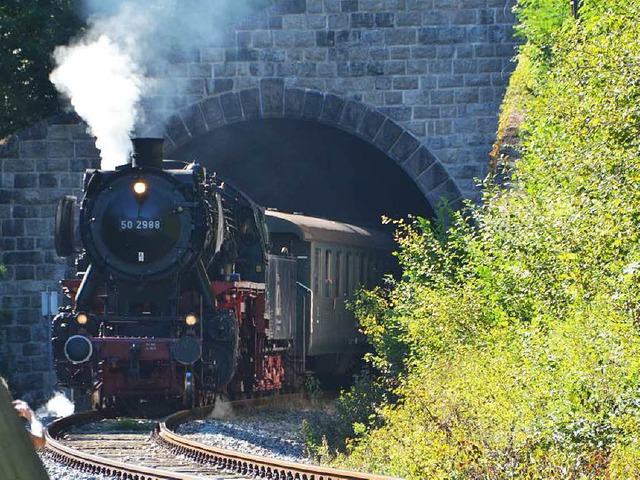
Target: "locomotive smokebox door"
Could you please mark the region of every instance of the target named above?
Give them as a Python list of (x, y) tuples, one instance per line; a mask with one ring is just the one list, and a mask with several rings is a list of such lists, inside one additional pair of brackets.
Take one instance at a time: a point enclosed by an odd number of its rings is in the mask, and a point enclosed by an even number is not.
[(122, 282), (137, 283), (160, 280), (172, 277), (191, 268), (205, 247), (208, 237), (206, 205), (194, 188), (195, 174), (190, 170), (160, 170), (162, 160), (147, 155), (159, 155), (161, 151), (160, 145), (149, 154), (138, 153), (135, 159), (155, 167), (123, 168), (115, 172), (102, 172), (100, 181), (90, 180), (94, 185), (92, 194), (85, 194), (80, 213), (80, 223), (82, 238), (89, 259), (101, 270)]

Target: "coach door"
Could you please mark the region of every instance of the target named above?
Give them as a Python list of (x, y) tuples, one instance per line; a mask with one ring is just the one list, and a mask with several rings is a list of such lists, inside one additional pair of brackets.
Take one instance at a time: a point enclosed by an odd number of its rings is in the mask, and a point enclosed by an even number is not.
[(309, 355), (317, 355), (343, 352), (349, 349), (349, 345), (353, 343), (356, 337), (356, 332), (354, 316), (345, 306), (345, 301), (350, 298), (353, 293), (357, 275), (355, 260), (357, 256), (357, 252), (339, 245), (312, 243), (313, 257), (312, 261), (313, 279), (312, 285), (313, 295), (313, 314), (312, 323), (309, 339)]

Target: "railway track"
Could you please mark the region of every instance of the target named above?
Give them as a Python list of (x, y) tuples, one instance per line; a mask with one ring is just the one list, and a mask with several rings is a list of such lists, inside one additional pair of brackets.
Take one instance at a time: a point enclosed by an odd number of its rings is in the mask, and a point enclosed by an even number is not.
[[(56, 461), (85, 472), (104, 475), (122, 479), (145, 480), (243, 479), (266, 478), (276, 480), (359, 480), (368, 479), (383, 480), (387, 477), (290, 462), (228, 450), (190, 440), (174, 432), (179, 425), (194, 419), (206, 418), (214, 407), (203, 407), (195, 410), (178, 412), (159, 422), (139, 421), (133, 429), (132, 423), (113, 420), (108, 413), (84, 412), (57, 420), (47, 427), (47, 453)], [(255, 401), (233, 402), (234, 409), (250, 408), (255, 405)]]

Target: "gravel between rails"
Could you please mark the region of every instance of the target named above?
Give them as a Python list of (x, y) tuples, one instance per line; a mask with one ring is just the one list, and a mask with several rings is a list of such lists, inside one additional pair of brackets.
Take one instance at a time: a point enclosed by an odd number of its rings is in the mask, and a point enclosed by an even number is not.
[(193, 421), (182, 425), (176, 429), (176, 433), (205, 444), (265, 457), (276, 458), (287, 461), (310, 464), (314, 463), (308, 456), (305, 450), (303, 435), (303, 421), (314, 422), (326, 421), (331, 416), (327, 408), (317, 405), (307, 405), (290, 409), (282, 409), (265, 408), (249, 412), (242, 412), (235, 415), (218, 415), (215, 411), (210, 419)]
[[(216, 408), (209, 419), (192, 421), (177, 428), (176, 433), (205, 444), (266, 457), (276, 458), (287, 461), (310, 464), (315, 463), (306, 455), (303, 439), (303, 421), (324, 422), (331, 416), (331, 408), (327, 403), (305, 403), (293, 406), (267, 407), (235, 413), (224, 404)], [(44, 452), (40, 452), (40, 456), (51, 480), (111, 480), (115, 477), (95, 475), (77, 471), (54, 462)]]
[[(116, 477), (97, 474), (93, 474), (76, 470), (56, 462), (52, 459), (49, 456), (45, 450), (39, 450), (38, 452), (41, 460), (51, 480), (111, 480)], [(103, 422), (99, 422), (90, 426), (89, 430), (93, 432), (108, 431), (108, 426)], [(57, 418), (49, 417), (42, 420), (44, 425), (46, 425)], [(152, 429), (150, 425), (148, 429)]]
[(57, 463), (52, 460), (44, 453), (40, 452), (40, 457), (51, 480), (111, 480), (115, 477), (109, 477), (101, 475), (95, 475), (78, 471)]

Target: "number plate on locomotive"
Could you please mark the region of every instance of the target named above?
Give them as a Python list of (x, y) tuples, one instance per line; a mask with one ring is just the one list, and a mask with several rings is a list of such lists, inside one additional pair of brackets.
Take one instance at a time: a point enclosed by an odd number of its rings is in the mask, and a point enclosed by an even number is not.
[(122, 231), (132, 231), (141, 230), (145, 231), (150, 230), (159, 230), (162, 228), (162, 224), (160, 220), (139, 220), (120, 220), (119, 229)]

